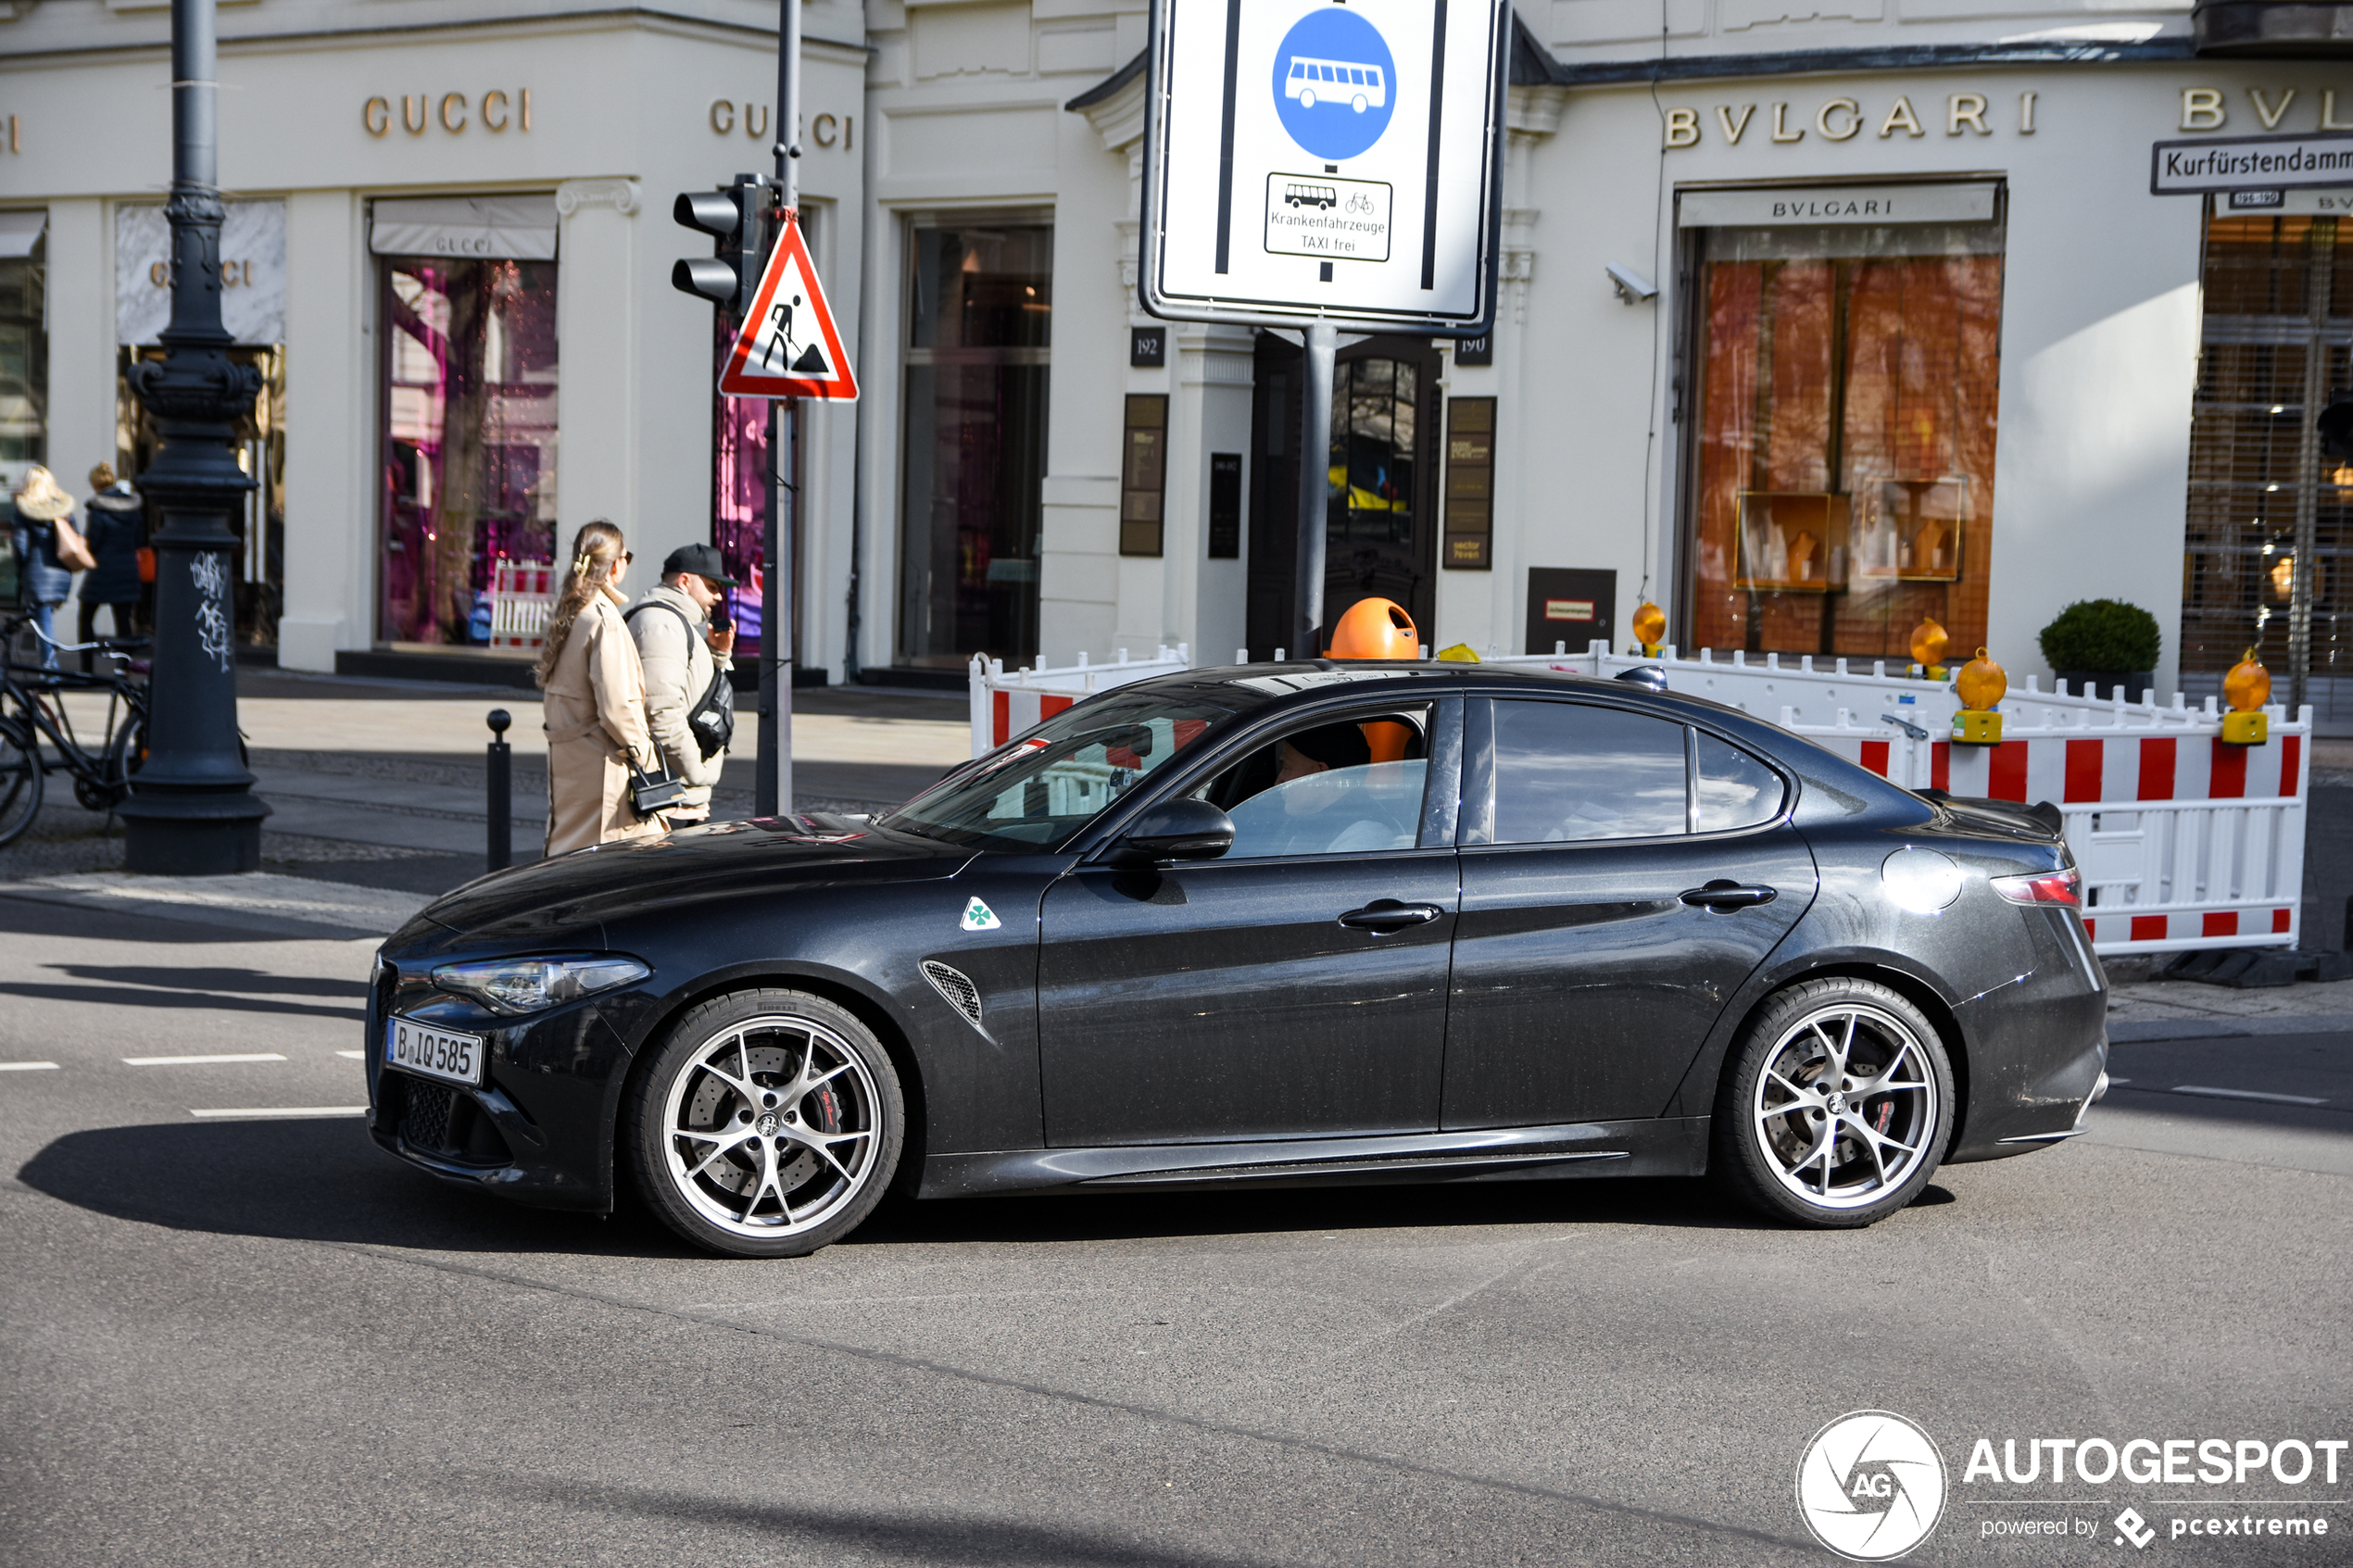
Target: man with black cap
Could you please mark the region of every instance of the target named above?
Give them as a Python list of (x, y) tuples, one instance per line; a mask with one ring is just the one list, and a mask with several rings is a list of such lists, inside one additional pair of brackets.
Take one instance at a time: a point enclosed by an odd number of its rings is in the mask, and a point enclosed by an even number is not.
[(736, 586), (716, 546), (694, 543), (673, 551), (663, 562), (661, 580), (624, 613), (643, 666), (648, 724), (664, 768), (691, 786), (666, 815), (673, 827), (708, 821), (711, 789), (720, 777), (732, 724), (732, 691), (724, 691), (732, 664), (734, 628), (712, 623), (712, 611), (724, 604), (724, 591)]

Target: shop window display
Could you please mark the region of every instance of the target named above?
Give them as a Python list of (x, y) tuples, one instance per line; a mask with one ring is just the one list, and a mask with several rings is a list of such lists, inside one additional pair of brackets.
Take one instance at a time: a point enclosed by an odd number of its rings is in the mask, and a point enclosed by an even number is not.
[[(45, 417), (47, 338), (44, 296), (44, 239), (36, 232), (19, 256), (0, 251), (0, 483), (11, 490), (29, 466), (46, 462)], [(0, 603), (14, 603), (18, 593), (17, 566), (6, 538), (6, 530), (0, 528)]]
[[(236, 419), (234, 449), (239, 466), (254, 482), (232, 524), (237, 539), (232, 560), (237, 642), (243, 646), (275, 647), (283, 600), (286, 499), (285, 472), (286, 350), (283, 345), (263, 347), (240, 345), (227, 350), (232, 360), (255, 370), (261, 384), (253, 405)], [(118, 350), (116, 453), (112, 466), (136, 487), (160, 454), (162, 440), (153, 415), (132, 394), (128, 371), (136, 360), (161, 360), (163, 348), (151, 345)], [(151, 624), (154, 588), (147, 584), (137, 618), (143, 630)], [(159, 523), (151, 508), (145, 520), (150, 531)]]
[[(551, 563), (555, 550), (557, 412), (556, 263), (507, 258), (384, 257), (380, 315), (384, 358), (381, 597), (378, 636), (394, 646), (492, 648), (500, 563)], [(501, 646), (497, 651), (529, 658), (532, 649)]]
[(1034, 658), (1038, 646), (1039, 537), (1046, 445), (1053, 235), (1051, 227), (967, 222), (955, 227), (911, 226), (898, 658), (902, 666), (958, 670), (975, 651), (1014, 661)]
[(1911, 629), (1928, 616), (1947, 627), (1955, 646), (1981, 642), (1986, 623), (2003, 273), (2002, 232), (1994, 223), (1863, 228), (1717, 229), (1701, 231), (1695, 331), (1698, 369), (1688, 531), (1688, 646), (1906, 660)]
[(2194, 398), (2180, 640), (2180, 687), (2194, 698), (2221, 693), (2222, 676), (2250, 646), (2274, 673), (2276, 700), (2288, 700), (2295, 664), (2290, 631), (2296, 575), (2307, 569), (2297, 539), (2309, 535), (2311, 618), (2306, 696), (2324, 721), (2353, 709), (2353, 688), (2338, 695), (2353, 667), (2342, 562), (2353, 539), (2353, 465), (2322, 452), (2315, 423), (2322, 408), (2353, 394), (2353, 224), (2330, 216), (2214, 217), (2207, 228), (2199, 374)]

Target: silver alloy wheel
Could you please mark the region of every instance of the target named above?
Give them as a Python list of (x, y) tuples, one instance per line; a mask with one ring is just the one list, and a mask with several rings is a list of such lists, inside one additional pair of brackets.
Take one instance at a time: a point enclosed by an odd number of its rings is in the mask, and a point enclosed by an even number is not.
[(1919, 1038), (1909, 1025), (1889, 1011), (1864, 1004), (1839, 1001), (1809, 1012), (1783, 1031), (1766, 1060), (1752, 1097), (1750, 1126), (1772, 1173), (1783, 1187), (1811, 1207), (1856, 1210), (1881, 1201), (1910, 1177), (1932, 1147), (1940, 1115), (1936, 1081)]
[(702, 1219), (737, 1236), (766, 1239), (809, 1231), (835, 1216), (864, 1188), (875, 1162), (879, 1099), (874, 1080), (861, 1056), (839, 1035), (809, 1019), (775, 1013), (732, 1024), (699, 1047), (671, 1083), (661, 1110), (665, 1162), (675, 1189)]

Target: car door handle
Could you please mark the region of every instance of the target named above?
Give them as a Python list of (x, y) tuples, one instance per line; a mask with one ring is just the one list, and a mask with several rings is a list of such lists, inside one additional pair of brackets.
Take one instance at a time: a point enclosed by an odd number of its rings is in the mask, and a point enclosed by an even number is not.
[(1339, 917), (1339, 923), (1351, 928), (1384, 934), (1403, 930), (1438, 919), (1445, 911), (1433, 904), (1407, 904), (1392, 899), (1377, 899), (1365, 907), (1349, 911)]
[(1685, 891), (1680, 895), (1680, 901), (1687, 905), (1705, 908), (1718, 912), (1730, 912), (1743, 908), (1770, 903), (1778, 897), (1778, 890), (1771, 886), (1736, 884), (1725, 879), (1717, 879), (1701, 887)]

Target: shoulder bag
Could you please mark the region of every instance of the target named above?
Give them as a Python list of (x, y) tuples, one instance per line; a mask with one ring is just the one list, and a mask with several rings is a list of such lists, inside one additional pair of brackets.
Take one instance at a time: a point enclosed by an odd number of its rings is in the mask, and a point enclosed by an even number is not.
[(631, 775), (630, 797), (633, 812), (641, 820), (649, 819), (676, 805), (690, 787), (686, 782), (664, 770), (650, 774), (631, 756), (625, 759)]
[(97, 562), (85, 539), (68, 519), (62, 517), (54, 521), (52, 548), (56, 558), (62, 567), (70, 571), (80, 572), (95, 570)]

